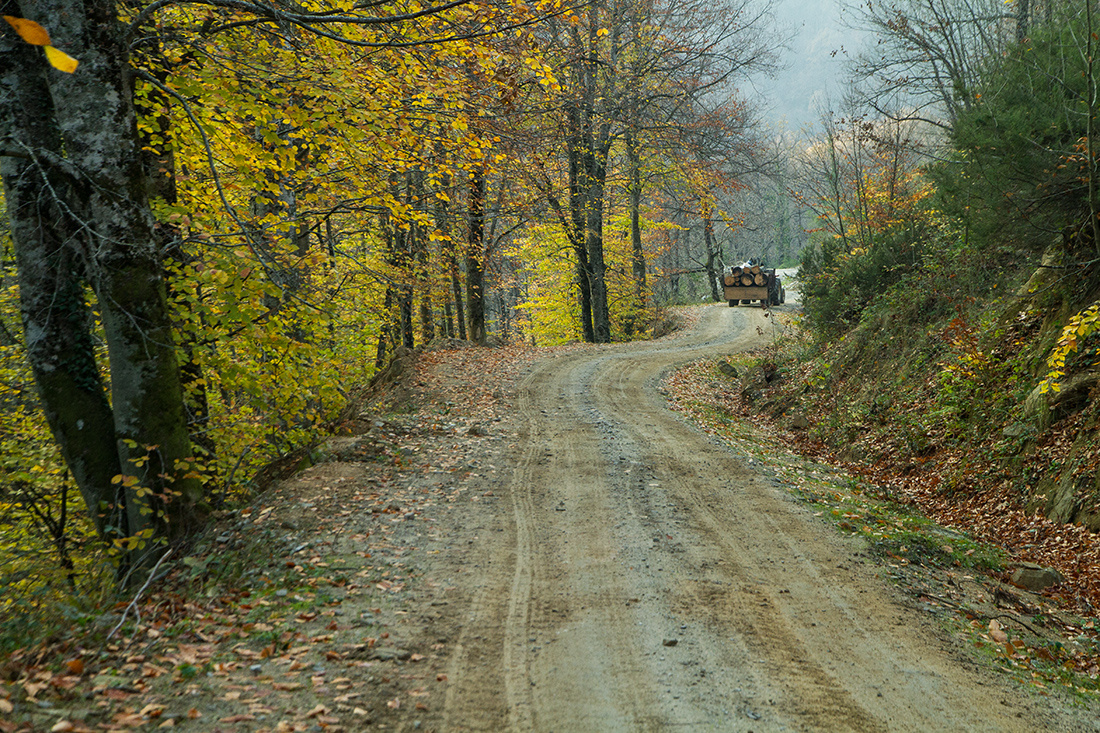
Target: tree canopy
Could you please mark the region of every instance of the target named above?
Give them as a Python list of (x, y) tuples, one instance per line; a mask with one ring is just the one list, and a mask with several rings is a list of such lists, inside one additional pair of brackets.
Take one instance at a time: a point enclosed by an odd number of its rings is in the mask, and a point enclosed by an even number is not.
[[(766, 4), (630, 1), (496, 0), (295, 4), (221, 1), (4, 0), (0, 44), (0, 162), (7, 227), (2, 232), (2, 386), (0, 511), (21, 548), (0, 570), (5, 579), (20, 576), (37, 553), (53, 553), (72, 578), (94, 581), (107, 564), (124, 579), (200, 529), (211, 512), (248, 496), (257, 471), (276, 457), (311, 444), (333, 424), (350, 396), (398, 352), (440, 338), (604, 341), (646, 337), (660, 314), (652, 283), (666, 278), (668, 244), (678, 231), (690, 232), (683, 200), (696, 220), (737, 222), (714, 192), (735, 189), (757, 147), (750, 106), (737, 89), (750, 72), (773, 67), (777, 45)], [(714, 266), (723, 251), (711, 228), (704, 243)]]

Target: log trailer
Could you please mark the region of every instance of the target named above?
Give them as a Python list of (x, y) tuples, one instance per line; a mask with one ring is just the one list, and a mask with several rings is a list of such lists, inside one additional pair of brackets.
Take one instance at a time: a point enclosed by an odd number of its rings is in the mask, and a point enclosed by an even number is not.
[(785, 290), (774, 269), (764, 268), (760, 265), (750, 261), (740, 266), (726, 267), (723, 276), (724, 296), (731, 308), (741, 303), (748, 304), (756, 300), (763, 307), (785, 303)]

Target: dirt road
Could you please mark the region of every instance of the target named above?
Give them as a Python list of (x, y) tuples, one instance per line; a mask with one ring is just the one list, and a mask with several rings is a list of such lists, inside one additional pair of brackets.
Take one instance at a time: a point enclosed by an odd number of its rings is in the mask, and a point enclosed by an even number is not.
[(721, 446), (668, 411), (658, 386), (661, 374), (677, 363), (752, 346), (767, 323), (757, 308), (707, 308), (697, 328), (680, 338), (663, 342), (581, 350), (539, 363), (522, 381), (517, 398), (517, 439), (501, 462), (508, 469), (495, 487), (494, 512), (481, 517), (462, 561), (464, 600), (452, 606), (457, 624), (447, 668), (448, 686), (441, 730), (633, 731), (644, 730), (1007, 731), (1062, 730), (1072, 727), (1048, 709), (952, 656), (924, 615), (905, 608), (854, 546)]

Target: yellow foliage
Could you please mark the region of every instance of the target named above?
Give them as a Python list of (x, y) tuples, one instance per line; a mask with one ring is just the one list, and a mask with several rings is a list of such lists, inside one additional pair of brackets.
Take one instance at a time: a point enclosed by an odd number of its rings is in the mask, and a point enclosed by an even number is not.
[(1064, 328), (1054, 349), (1048, 358), (1047, 364), (1050, 369), (1046, 377), (1040, 384), (1040, 391), (1044, 393), (1051, 391), (1057, 393), (1061, 389), (1060, 380), (1065, 376), (1067, 362), (1070, 357), (1079, 351), (1082, 343), (1091, 335), (1100, 331), (1100, 303), (1094, 303), (1073, 316)]
[(530, 228), (525, 236), (517, 241), (516, 247), (507, 253), (520, 263), (522, 277), (526, 285), (523, 301), (516, 308), (527, 319), (517, 324), (517, 328), (536, 344), (542, 346), (558, 345), (582, 339), (581, 317), (573, 254), (565, 234), (557, 227), (537, 225)]
[[(559, 226), (537, 225), (529, 228), (526, 234), (508, 254), (518, 263), (522, 280), (526, 283), (526, 291), (517, 308), (527, 318), (518, 327), (539, 346), (557, 345), (582, 339), (582, 331), (578, 284), (576, 280), (574, 254), (566, 236)], [(604, 251), (609, 312), (614, 340), (626, 338), (626, 323), (634, 322), (634, 338), (646, 337), (647, 313), (638, 311), (632, 268), (632, 245), (630, 239), (629, 219), (624, 213), (611, 218), (606, 224), (604, 234)], [(642, 225), (644, 247), (651, 258), (655, 247), (656, 234), (673, 226), (667, 223), (656, 223), (643, 218)], [(648, 286), (643, 298), (646, 303), (651, 301)]]

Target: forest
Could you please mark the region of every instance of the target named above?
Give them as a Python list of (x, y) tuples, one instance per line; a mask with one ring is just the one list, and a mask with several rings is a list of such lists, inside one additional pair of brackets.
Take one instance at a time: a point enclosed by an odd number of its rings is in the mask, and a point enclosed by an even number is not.
[(314, 441), (395, 351), (450, 337), (484, 344), (515, 339), (541, 344), (639, 339), (650, 334), (683, 275), (720, 269), (721, 243), (737, 225), (726, 195), (760, 165), (751, 111), (736, 89), (748, 74), (774, 67), (778, 44), (767, 10), (739, 0), (721, 3), (375, 2), (354, 5), (215, 2), (7, 2), (0, 57), (4, 200), (3, 261), (3, 587), (20, 589), (27, 604), (50, 588), (96, 587), (110, 571), (122, 581), (201, 529), (209, 515), (248, 496), (259, 468)]
[[(1100, 204), (1096, 144), (1098, 24), (1091, 2), (900, 0), (848, 7), (851, 19), (877, 37), (873, 51), (851, 57), (852, 82), (810, 136), (772, 129), (748, 89), (790, 56), (766, 1), (488, 0), (335, 2), (4, 0), (0, 32), (0, 167), (5, 215), (0, 235), (0, 616), (30, 619), (55, 602), (142, 579), (170, 549), (199, 534), (212, 515), (251, 499), (260, 469), (331, 432), (346, 405), (397, 353), (442, 339), (541, 346), (629, 341), (660, 335), (670, 305), (719, 301), (718, 277), (724, 267), (761, 256), (773, 266), (800, 265), (805, 330), (816, 355), (863, 329), (901, 321), (897, 332), (848, 339), (871, 350), (913, 329), (938, 345), (919, 357), (937, 376), (919, 400), (926, 419), (863, 391), (842, 407), (850, 412), (908, 421), (906, 451), (920, 456), (934, 440), (966, 440), (968, 420), (987, 419), (991, 431), (1020, 424), (1021, 444), (1037, 433), (1015, 412), (1034, 391), (1043, 430), (1089, 399), (1100, 340)], [(1093, 455), (1082, 448), (1068, 491), (1079, 498), (1063, 520), (1082, 519), (1100, 499), (1083, 491)], [(835, 358), (822, 373), (840, 379), (844, 366)], [(1004, 343), (1032, 344), (1009, 360)]]

